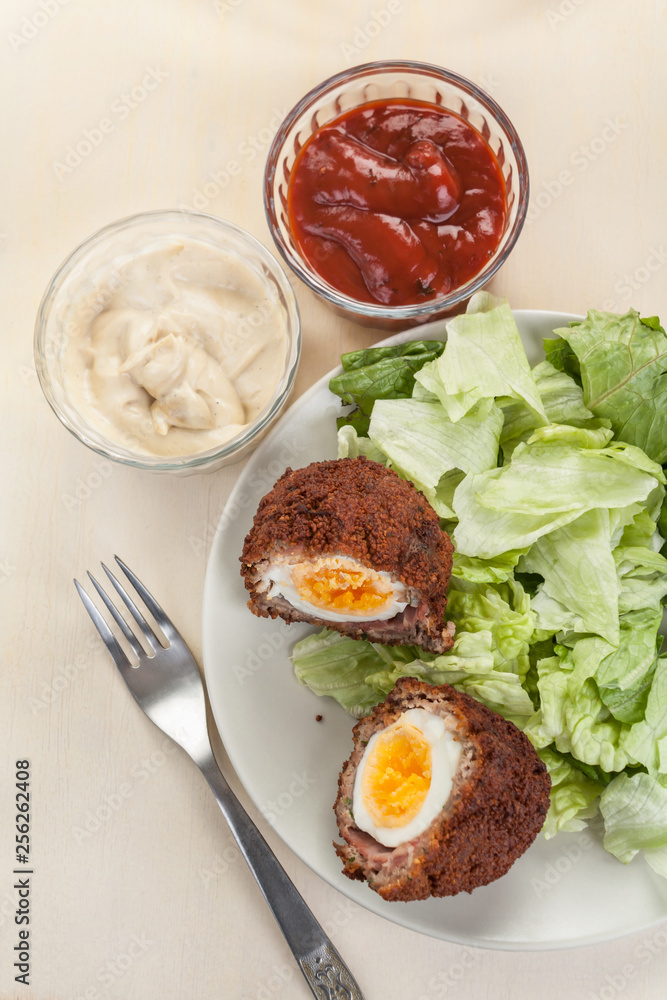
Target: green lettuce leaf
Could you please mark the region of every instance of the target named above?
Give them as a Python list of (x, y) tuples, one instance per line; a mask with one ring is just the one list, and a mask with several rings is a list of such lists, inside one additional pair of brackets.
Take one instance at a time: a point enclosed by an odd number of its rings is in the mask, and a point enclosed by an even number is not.
[(554, 632), (568, 630), (597, 633), (616, 645), (619, 640), (618, 577), (611, 547), (611, 529), (608, 509), (598, 508), (586, 512), (565, 526), (539, 538), (519, 563), (520, 570), (542, 575), (544, 582), (533, 601), (537, 628)]
[(519, 715), (531, 712), (518, 674), (509, 671), (496, 673), (494, 669), (493, 637), (490, 632), (482, 630), (459, 635), (452, 650), (444, 657), (435, 657), (415, 647), (391, 647), (347, 638), (326, 629), (295, 644), (293, 655), (294, 668), (297, 679), (319, 695), (328, 695), (336, 699), (346, 711), (358, 718), (368, 713), (373, 706), (383, 700), (401, 676), (415, 676), (433, 684), (450, 683), (461, 689), (472, 686), (480, 690), (487, 680), (494, 704)]
[(347, 711), (357, 719), (369, 713), (373, 706), (382, 700), (375, 689), (367, 683), (367, 677), (382, 667), (384, 662), (371, 643), (350, 639), (330, 630), (325, 629), (306, 637), (295, 645), (293, 652), (294, 671), (298, 681), (306, 686), (318, 696), (331, 696)]
[(535, 415), (539, 425), (549, 422), (530, 368), (510, 306), (504, 301), (489, 309), (493, 302), (489, 296), (480, 298), (474, 295), (466, 313), (455, 317), (447, 322), (447, 341), (444, 353), (437, 360), (422, 368), (417, 377), (417, 381), (440, 399), (451, 420), (458, 421), (481, 400), (508, 397), (522, 400)]
[[(567, 342), (579, 361), (585, 402), (594, 415), (610, 419), (616, 438), (638, 446), (657, 462), (667, 462), (667, 335), (657, 321), (650, 320), (643, 322), (636, 311), (632, 309), (622, 316), (590, 309), (584, 322), (554, 331)], [(551, 353), (547, 356), (553, 361), (555, 357)]]
[[(476, 673), (471, 670), (455, 670), (455, 660), (440, 659), (429, 664), (417, 659), (408, 664), (394, 664), (393, 669), (385, 669), (369, 676), (366, 681), (379, 693), (378, 701), (383, 700), (401, 677), (412, 676), (435, 685), (450, 684), (458, 690), (465, 692), (483, 703), (488, 707), (521, 726), (534, 711), (532, 703), (522, 686), (519, 676), (511, 672), (494, 670), (488, 672)], [(478, 635), (477, 642), (482, 638)]]
[(455, 514), (453, 508), (453, 497), (456, 489), (464, 478), (464, 473), (456, 468), (443, 474), (436, 488), (419, 486), (431, 505), (439, 516), (444, 519), (455, 519)]
[(484, 559), (468, 556), (456, 551), (453, 558), (453, 574), (461, 579), (474, 583), (504, 583), (512, 577), (523, 550), (503, 552), (492, 560)]
[[(447, 617), (455, 621), (457, 640), (467, 633), (485, 632), (491, 636), (491, 646), (494, 668), (517, 673), (523, 680), (529, 668), (529, 644), (534, 630), (534, 617), (530, 603), (530, 598), (519, 582), (511, 578), (501, 583), (474, 582), (453, 575), (450, 584)], [(452, 653), (446, 653), (437, 658), (438, 664), (448, 658)]]
[(410, 398), (416, 375), (422, 366), (440, 356), (445, 348), (442, 341), (413, 341), (406, 344), (373, 348), (343, 354), (341, 358), (343, 372), (329, 381), (330, 392), (340, 396), (344, 404), (356, 405), (357, 409), (352, 413), (338, 419), (338, 428), (350, 423), (361, 434), (367, 434), (370, 415), (377, 399)]
[(646, 701), (645, 717), (633, 725), (625, 742), (628, 751), (653, 774), (667, 773), (667, 655), (656, 659), (655, 671)]
[(586, 449), (603, 449), (612, 441), (613, 433), (607, 426), (596, 421), (590, 421), (588, 425), (583, 427), (552, 423), (546, 426), (537, 428), (528, 439), (528, 443), (538, 443), (561, 444)]
[(555, 649), (556, 655), (537, 662), (537, 686), (541, 706), (525, 730), (536, 747), (544, 748), (553, 743), (559, 752), (569, 752), (579, 761), (613, 773), (638, 764), (654, 767), (664, 749), (660, 741), (667, 732), (667, 710), (660, 712), (666, 678), (659, 678), (656, 669), (658, 631), (661, 615), (659, 610), (644, 609), (620, 616), (620, 642), (615, 646), (598, 636), (568, 635)]
[[(587, 669), (595, 678), (601, 700), (615, 718), (623, 723), (635, 723), (643, 719), (656, 667), (656, 656), (661, 615), (659, 611), (650, 609), (641, 609), (636, 611), (624, 614), (620, 617), (620, 639), (616, 648), (610, 648), (603, 644), (603, 640), (588, 640), (581, 651), (592, 654)], [(630, 732), (624, 742), (626, 749), (635, 760), (639, 759), (631, 741)]]
[(355, 458), (362, 456), (384, 465), (390, 464), (385, 454), (368, 437), (360, 436), (354, 426), (346, 424), (337, 431), (338, 458)]
[[(660, 511), (658, 515), (657, 524), (657, 528), (663, 539), (667, 539), (667, 494), (663, 498)], [(667, 540), (660, 551), (664, 554), (667, 554)]]
[(632, 518), (623, 527), (623, 531), (619, 542), (620, 546), (630, 547), (653, 548), (657, 551), (660, 546), (656, 533), (657, 526), (655, 521), (641, 508), (633, 514)]
[(560, 753), (552, 747), (539, 749), (539, 755), (547, 768), (551, 781), (550, 805), (542, 831), (548, 840), (561, 831), (575, 832), (586, 828), (588, 820), (597, 814), (599, 810), (598, 800), (607, 783), (587, 774), (568, 760), (566, 755)]
[(621, 545), (613, 553), (621, 589), (618, 601), (620, 613), (648, 608), (658, 609), (663, 599), (667, 594), (667, 557), (646, 547)]
[(662, 868), (661, 874), (665, 873), (664, 860), (667, 843), (667, 789), (654, 777), (646, 773), (628, 774), (617, 775), (601, 795), (600, 808), (605, 824), (604, 847), (624, 863), (630, 862), (641, 849), (646, 850), (646, 859), (649, 863), (654, 862), (658, 871)]
[[(540, 707), (524, 730), (536, 747), (544, 748), (554, 744), (558, 751), (569, 753), (584, 763), (599, 767), (608, 772), (623, 770), (627, 765), (636, 763), (623, 745), (630, 726), (615, 719), (602, 703), (595, 679), (587, 675), (591, 667), (584, 658), (584, 669), (576, 671), (577, 661), (572, 650), (564, 650), (559, 655), (542, 660), (537, 664)], [(588, 641), (582, 638), (575, 649)]]
[[(567, 374), (558, 370), (548, 361), (544, 361), (532, 369), (532, 374), (550, 424), (563, 425), (579, 428), (610, 428), (610, 421), (595, 418), (585, 405), (581, 387)], [(500, 402), (505, 418), (501, 439), (501, 443), (506, 462), (508, 461), (516, 445), (526, 440), (542, 425), (534, 412), (521, 400), (506, 398)]]
[(496, 467), (500, 432), (503, 421), (502, 412), (495, 404), (487, 402), (478, 405), (454, 424), (439, 403), (410, 400), (380, 400), (375, 405), (369, 426), (369, 437), (378, 448), (418, 486), (437, 487), (444, 474), (455, 469), (465, 472), (481, 472)]
[(317, 694), (333, 696), (348, 712), (359, 717), (384, 698), (400, 676), (417, 676), (435, 684), (449, 683), (468, 692), (511, 719), (525, 723), (533, 711), (532, 700), (521, 684), (529, 668), (529, 642), (533, 629), (530, 599), (519, 583), (513, 580), (497, 585), (471, 582), (452, 577), (447, 614), (457, 624), (457, 635), (452, 649), (439, 657), (412, 646), (396, 647), (349, 639), (326, 629), (297, 643), (293, 652), (294, 669), (298, 680)]
[(619, 508), (647, 498), (655, 488), (663, 472), (646, 458), (640, 459), (635, 452), (616, 448), (595, 449), (574, 447), (556, 443), (528, 443), (516, 447), (509, 465), (488, 472), (467, 475), (455, 493), (453, 506), (459, 522), (453, 535), (458, 550), (468, 555), (491, 559), (508, 550), (526, 548), (542, 536), (566, 525), (588, 510), (596, 508)]
[[(554, 338), (544, 338), (543, 345), (546, 360), (558, 370), (567, 375), (581, 388), (581, 369), (579, 360), (567, 340), (559, 336)], [(568, 329), (577, 325), (578, 321), (569, 324)]]

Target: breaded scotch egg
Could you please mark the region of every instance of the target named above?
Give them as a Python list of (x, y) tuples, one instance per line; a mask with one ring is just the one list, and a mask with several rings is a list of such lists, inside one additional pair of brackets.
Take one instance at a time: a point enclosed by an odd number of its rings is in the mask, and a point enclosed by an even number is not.
[(255, 615), (327, 626), (351, 637), (390, 644), (414, 644), (440, 654), (453, 644), (454, 625), (445, 621), (446, 593), (452, 566), (452, 544), (428, 502), (414, 486), (380, 464), (362, 457), (314, 463), (299, 470), (288, 469), (261, 502), (243, 547), (241, 572), (250, 595), (248, 606)]
[(410, 901), (469, 892), (504, 875), (540, 832), (549, 806), (550, 781), (547, 771), (527, 737), (512, 723), (469, 696), (448, 685), (433, 686), (414, 678), (401, 678), (386, 700), (353, 728), (354, 750), (340, 773), (338, 796), (334, 807), (342, 844), (333, 844), (349, 878), (364, 880), (387, 901)]

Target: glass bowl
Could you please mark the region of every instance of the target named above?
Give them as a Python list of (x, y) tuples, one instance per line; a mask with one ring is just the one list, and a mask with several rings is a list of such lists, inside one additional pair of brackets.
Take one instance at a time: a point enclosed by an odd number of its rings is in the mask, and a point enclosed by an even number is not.
[[(267, 218), (277, 248), (288, 265), (314, 292), (341, 314), (361, 324), (388, 329), (403, 329), (460, 311), (473, 293), (486, 284), (502, 265), (515, 245), (526, 216), (529, 191), (528, 169), (523, 146), (511, 122), (496, 102), (473, 83), (458, 75), (436, 66), (408, 61), (383, 61), (357, 66), (333, 76), (309, 92), (286, 117), (275, 137), (268, 155), (264, 181), (264, 201)], [(290, 228), (287, 201), (291, 172), (298, 154), (308, 140), (319, 128), (358, 106), (387, 98), (419, 100), (452, 111), (468, 121), (483, 137), (495, 155), (504, 178), (507, 210), (505, 230), (493, 255), (479, 272), (464, 284), (447, 294), (423, 303), (395, 306), (364, 302), (345, 295), (319, 275), (301, 255)]]
[[(212, 216), (187, 211), (165, 210), (140, 214), (112, 223), (85, 240), (62, 264), (52, 279), (43, 297), (36, 320), (34, 346), (36, 369), (46, 399), (62, 423), (78, 440), (105, 458), (141, 469), (184, 474), (210, 471), (239, 460), (253, 448), (284, 407), (294, 383), (301, 352), (301, 332), (299, 312), (291, 285), (275, 257), (253, 237), (233, 224)], [(285, 315), (285, 345), (282, 365), (272, 397), (257, 417), (247, 424), (233, 437), (206, 450), (180, 455), (162, 456), (125, 446), (107, 437), (82, 414), (68, 392), (64, 375), (65, 349), (83, 315), (90, 320), (105, 307), (104, 292), (98, 295), (100, 275), (112, 276), (108, 289), (115, 289), (116, 269), (154, 246), (171, 239), (192, 241), (235, 258), (252, 271), (273, 301), (279, 304)], [(253, 315), (249, 314), (247, 323), (253, 327)]]

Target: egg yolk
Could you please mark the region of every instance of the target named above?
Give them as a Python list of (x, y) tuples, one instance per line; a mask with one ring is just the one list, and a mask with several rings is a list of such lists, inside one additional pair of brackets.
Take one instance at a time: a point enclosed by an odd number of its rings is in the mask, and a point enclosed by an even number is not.
[(383, 610), (393, 598), (393, 588), (390, 582), (375, 571), (352, 560), (345, 560), (338, 557), (324, 557), (312, 562), (295, 564), (292, 569), (292, 580), (301, 599), (316, 607), (343, 613), (366, 615), (370, 612)]
[(393, 828), (406, 825), (419, 813), (430, 787), (432, 767), (431, 762), (431, 748), (419, 729), (400, 721), (378, 735), (369, 754), (362, 777), (362, 795), (364, 803), (373, 821), (377, 826)]

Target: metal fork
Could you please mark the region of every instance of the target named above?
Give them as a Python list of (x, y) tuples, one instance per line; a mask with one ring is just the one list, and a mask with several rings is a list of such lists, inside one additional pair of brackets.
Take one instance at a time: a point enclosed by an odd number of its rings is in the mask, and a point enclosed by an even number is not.
[(214, 757), (207, 728), (204, 686), (197, 664), (185, 642), (168, 617), (132, 571), (116, 556), (116, 562), (162, 631), (167, 642), (166, 648), (146, 620), (133, 599), (106, 565), (101, 565), (132, 617), (151, 653), (145, 651), (137, 635), (93, 576), (87, 573), (95, 589), (138, 661), (138, 667), (133, 665), (107, 622), (78, 581), (74, 582), (82, 601), (135, 700), (152, 722), (184, 749), (201, 770), (311, 990), (319, 1000), (364, 1000), (356, 981), (255, 825), (237, 799), (220, 770)]

